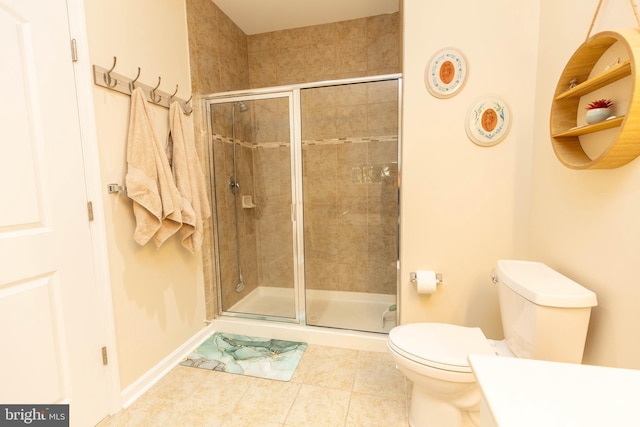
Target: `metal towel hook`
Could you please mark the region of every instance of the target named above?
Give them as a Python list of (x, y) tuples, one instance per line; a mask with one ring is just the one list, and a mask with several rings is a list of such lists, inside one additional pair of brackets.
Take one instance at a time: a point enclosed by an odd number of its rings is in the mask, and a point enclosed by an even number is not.
[(190, 98), (186, 101), (185, 101), (183, 110), (186, 115), (191, 115), (193, 111), (193, 108), (189, 106), (190, 101), (191, 103), (192, 97), (193, 95), (191, 94)]
[(136, 76), (129, 84), (129, 88), (130, 92), (134, 92), (132, 91), (136, 88), (135, 84), (138, 79), (140, 75), (141, 71), (140, 67), (138, 67), (137, 75)]
[(152, 102), (158, 104), (162, 100), (162, 96), (160, 96), (158, 95), (156, 99), (156, 92), (155, 92), (159, 87), (161, 83), (161, 77), (158, 78), (158, 83), (155, 88), (151, 89), (150, 94), (150, 98)]
[(173, 94), (169, 96), (169, 103), (170, 105), (173, 98), (174, 98), (178, 91), (179, 86), (180, 85), (176, 84), (176, 88)]
[(115, 69), (117, 61), (117, 59), (115, 55), (113, 58), (113, 64), (111, 68), (104, 74), (103, 75), (104, 80), (107, 87), (112, 88), (116, 87), (118, 83), (117, 79), (111, 77), (111, 72)]

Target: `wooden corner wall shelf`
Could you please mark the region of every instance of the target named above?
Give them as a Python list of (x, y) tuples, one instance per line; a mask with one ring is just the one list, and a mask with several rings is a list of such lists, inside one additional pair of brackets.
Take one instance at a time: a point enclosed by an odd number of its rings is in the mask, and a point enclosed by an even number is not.
[[(583, 43), (569, 60), (558, 82), (552, 104), (550, 122), (550, 130), (554, 152), (560, 161), (566, 166), (573, 169), (605, 169), (619, 167), (635, 159), (640, 153), (640, 86), (637, 82), (640, 63), (640, 31), (633, 29), (616, 31), (607, 31), (596, 34)], [(624, 116), (585, 126), (578, 126), (578, 107), (581, 97), (618, 81), (628, 76), (632, 76), (630, 88), (631, 94), (629, 107)], [(580, 136), (599, 132), (608, 129), (618, 129), (618, 135), (599, 156), (590, 159), (581, 146)], [(628, 53), (629, 59), (622, 62), (590, 78), (595, 65), (605, 52), (618, 41)], [(569, 89), (572, 79), (576, 79), (578, 84)]]
[(576, 136), (584, 135), (596, 132), (603, 130), (615, 128), (621, 126), (624, 119), (624, 116), (606, 120), (598, 123), (572, 128), (566, 131), (558, 133), (553, 135), (554, 138), (564, 138)]
[(593, 78), (589, 79), (562, 93), (555, 98), (558, 100), (574, 97), (579, 97), (612, 83), (631, 74), (631, 66), (630, 61), (624, 61), (624, 62), (615, 66)]

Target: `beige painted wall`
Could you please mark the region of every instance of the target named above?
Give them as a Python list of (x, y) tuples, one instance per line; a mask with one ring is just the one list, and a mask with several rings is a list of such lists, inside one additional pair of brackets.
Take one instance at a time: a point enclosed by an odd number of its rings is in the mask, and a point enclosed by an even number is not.
[[(201, 257), (192, 255), (182, 248), (177, 237), (173, 237), (158, 250), (151, 244), (141, 247), (132, 240), (134, 225), (131, 201), (125, 197), (107, 194), (106, 183), (123, 183), (126, 172), (126, 139), (128, 124), (130, 97), (95, 85), (94, 96), (102, 179), (105, 186), (104, 196), (105, 212), (121, 384), (125, 388), (204, 327), (204, 298)], [(114, 54), (119, 59), (115, 72), (133, 78), (139, 65), (142, 71), (139, 82), (155, 86), (159, 75), (162, 79), (161, 91), (172, 93), (179, 84), (178, 98), (189, 99), (191, 89), (189, 69), (186, 16), (184, 0), (167, 0), (160, 2), (152, 0), (92, 0), (85, 3), (91, 63), (110, 68)], [(168, 119), (168, 109), (153, 106), (152, 111), (160, 139), (165, 141)]]
[[(404, 76), (401, 177), (402, 181), (400, 302), (401, 322), (434, 321), (481, 327), (490, 338), (502, 338), (496, 288), (490, 282), (490, 273), (499, 258), (526, 258), (534, 98), (538, 29), (538, 2), (509, 2), (504, 0), (435, 2), (424, 0), (403, 0), (404, 35), (403, 70)], [(508, 137), (498, 145), (488, 148), (475, 145), (466, 136), (464, 122), (468, 110), (475, 100), (486, 95), (498, 95), (511, 107), (513, 121)], [(453, 98), (438, 99), (430, 95), (424, 86), (423, 75), (426, 64), (435, 53), (446, 47), (458, 48), (466, 56), (469, 66), (469, 78), (463, 90)], [(409, 273), (419, 269), (433, 269), (443, 274), (444, 282), (433, 295), (418, 295), (409, 280)]]
[[(566, 168), (557, 160), (552, 150), (548, 130), (551, 100), (558, 79), (570, 57), (585, 39), (598, 3), (598, 0), (543, 0), (541, 8), (540, 52), (536, 90), (536, 108), (534, 133), (531, 242), (530, 256), (545, 262), (594, 291), (598, 296), (599, 305), (593, 310), (584, 363), (639, 369), (640, 365), (640, 287), (637, 282), (640, 275), (639, 249), (640, 233), (640, 162), (636, 160), (618, 169), (594, 171), (577, 171)], [(593, 32), (638, 26), (628, 0), (608, 0), (603, 2)]]
[[(496, 293), (487, 278), (496, 258), (522, 258), (542, 261), (598, 293), (599, 305), (593, 310), (584, 363), (631, 368), (640, 368), (640, 344), (636, 338), (640, 332), (640, 288), (635, 285), (640, 274), (637, 245), (640, 235), (640, 189), (640, 167), (638, 160), (615, 170), (575, 171), (562, 166), (552, 151), (548, 130), (550, 106), (557, 80), (571, 55), (586, 38), (598, 0), (541, 0), (539, 8), (535, 4), (511, 5), (494, 0), (476, 6), (465, 2), (465, 14), (456, 14), (455, 28), (446, 17), (463, 7), (462, 2), (436, 6), (424, 1), (404, 1), (404, 103), (402, 183), (401, 304), (402, 323), (430, 320), (482, 326), (490, 337), (501, 337)], [(485, 93), (500, 95), (511, 105), (514, 121), (509, 137), (495, 148), (483, 149), (470, 144), (461, 125), (470, 102)], [(451, 100), (436, 100), (423, 89), (422, 72), (431, 54), (448, 45), (464, 51), (470, 64), (470, 79), (461, 93)], [(592, 32), (638, 26), (628, 0), (605, 0)], [(418, 296), (408, 280), (409, 271), (430, 267), (444, 273), (445, 282), (434, 296)]]

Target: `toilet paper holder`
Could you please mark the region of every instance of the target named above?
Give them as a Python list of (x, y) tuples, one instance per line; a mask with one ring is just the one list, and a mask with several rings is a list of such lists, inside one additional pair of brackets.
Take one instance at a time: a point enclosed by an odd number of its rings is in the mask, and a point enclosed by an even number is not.
[[(411, 283), (416, 284), (417, 282), (417, 273), (415, 272), (410, 272), (410, 279)], [(438, 285), (442, 284), (443, 280), (443, 277), (441, 273), (436, 273), (436, 282)]]

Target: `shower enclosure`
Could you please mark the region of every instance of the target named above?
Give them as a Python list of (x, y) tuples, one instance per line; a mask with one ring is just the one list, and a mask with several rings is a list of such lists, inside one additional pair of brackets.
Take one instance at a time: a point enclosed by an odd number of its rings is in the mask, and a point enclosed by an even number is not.
[(399, 75), (384, 76), (209, 95), (205, 100), (211, 138), (210, 151), (214, 220), (213, 232), (219, 314), (372, 332), (386, 332), (396, 325), (398, 254), (398, 205), (399, 101), (401, 81)]

